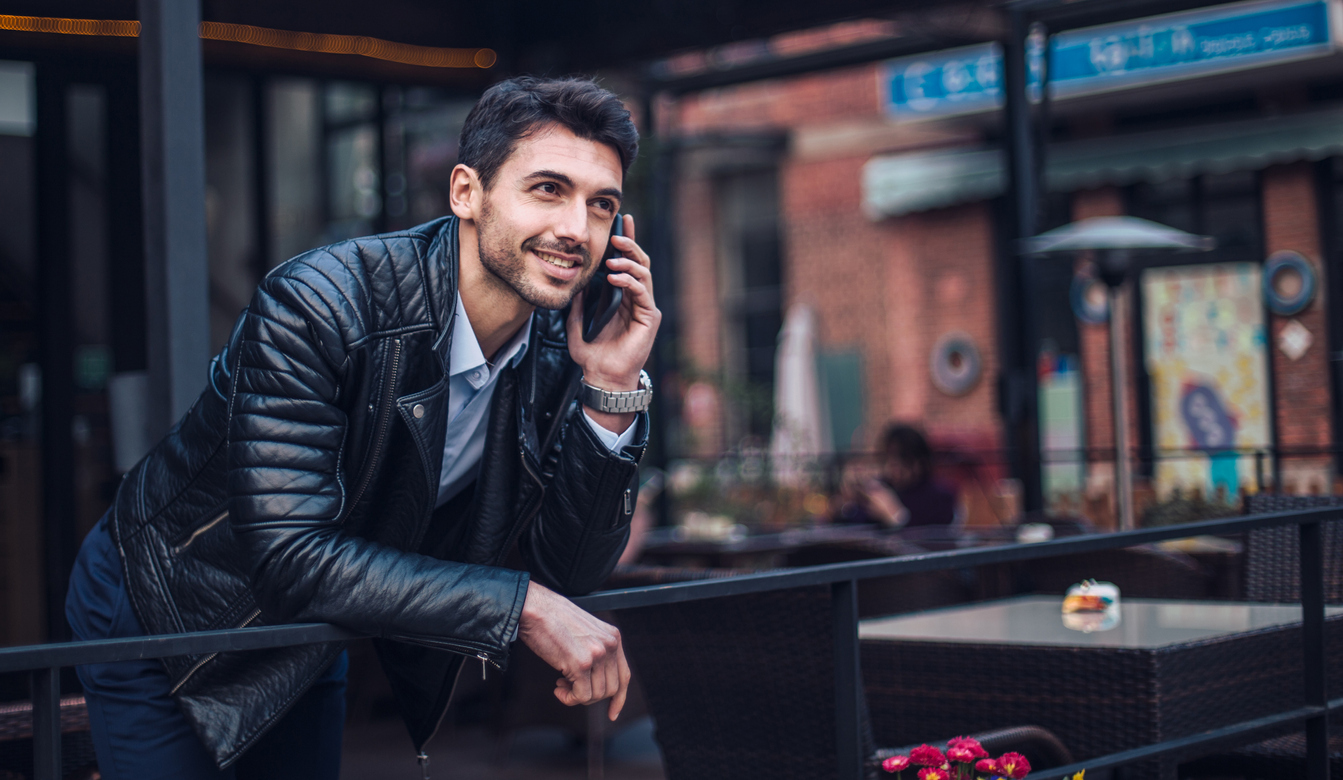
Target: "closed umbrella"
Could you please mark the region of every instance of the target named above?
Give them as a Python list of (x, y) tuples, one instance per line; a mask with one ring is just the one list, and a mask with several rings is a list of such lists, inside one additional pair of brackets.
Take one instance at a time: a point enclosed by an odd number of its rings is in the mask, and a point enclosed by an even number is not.
[(805, 465), (808, 460), (829, 452), (831, 439), (828, 411), (817, 370), (816, 345), (817, 326), (815, 313), (809, 305), (800, 302), (790, 307), (779, 335), (776, 357), (775, 386), (775, 417), (771, 440), (771, 454), (775, 478), (780, 485), (799, 487), (806, 477)]

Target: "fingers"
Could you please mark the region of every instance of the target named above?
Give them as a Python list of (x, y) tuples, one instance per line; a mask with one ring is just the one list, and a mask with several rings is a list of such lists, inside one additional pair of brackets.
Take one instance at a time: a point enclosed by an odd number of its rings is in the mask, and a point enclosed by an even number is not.
[(613, 276), (621, 273), (636, 278), (652, 290), (652, 278), (651, 271), (645, 255), (645, 261), (640, 261), (636, 258), (624, 257), (607, 259), (606, 263)]
[(619, 687), (612, 699), (608, 712), (608, 720), (615, 721), (618, 717), (625, 703), (628, 691), (628, 687), (631, 676), (630, 670), (623, 651), (623, 643), (618, 647), (616, 655), (619, 681)]
[(624, 687), (621, 682), (619, 665), (616, 660), (616, 656), (620, 654), (620, 649), (618, 644), (614, 652), (610, 653), (603, 663), (603, 667), (605, 682), (605, 695), (598, 698), (611, 698), (613, 708), (617, 699), (623, 700), (624, 694)]

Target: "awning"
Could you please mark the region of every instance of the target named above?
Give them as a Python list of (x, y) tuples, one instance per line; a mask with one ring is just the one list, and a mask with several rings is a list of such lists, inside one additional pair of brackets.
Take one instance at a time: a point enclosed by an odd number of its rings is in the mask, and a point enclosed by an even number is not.
[[(1269, 165), (1324, 158), (1343, 153), (1343, 111), (1330, 111), (1106, 137), (1051, 145), (1046, 159), (1046, 187), (1053, 192), (1190, 177), (1198, 174), (1260, 169)], [(1000, 149), (959, 149), (873, 157), (863, 171), (864, 207), (871, 218), (878, 219), (996, 197), (1006, 190), (1005, 156)]]

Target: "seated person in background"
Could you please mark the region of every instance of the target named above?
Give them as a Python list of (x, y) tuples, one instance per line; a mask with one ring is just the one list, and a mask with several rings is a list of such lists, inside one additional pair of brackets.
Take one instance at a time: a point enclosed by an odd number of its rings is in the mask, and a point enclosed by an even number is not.
[(888, 528), (907, 528), (931, 526), (953, 526), (958, 519), (956, 490), (932, 476), (932, 451), (925, 437), (916, 428), (893, 422), (884, 430), (879, 443), (879, 469), (876, 474), (852, 469), (846, 472), (842, 485), (840, 521), (852, 523), (877, 523)]

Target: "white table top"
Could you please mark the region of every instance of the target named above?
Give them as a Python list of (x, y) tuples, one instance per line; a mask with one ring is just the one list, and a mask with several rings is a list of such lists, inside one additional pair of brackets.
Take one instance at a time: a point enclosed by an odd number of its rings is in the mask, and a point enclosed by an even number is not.
[[(858, 632), (861, 640), (921, 641), (1149, 649), (1300, 622), (1300, 604), (1255, 604), (1209, 601), (1186, 601), (1120, 598), (1120, 622), (1109, 630), (1086, 633), (1064, 627), (1061, 610), (1062, 597), (1027, 596), (887, 618), (861, 620)], [(1343, 615), (1343, 607), (1326, 607), (1326, 616)]]

